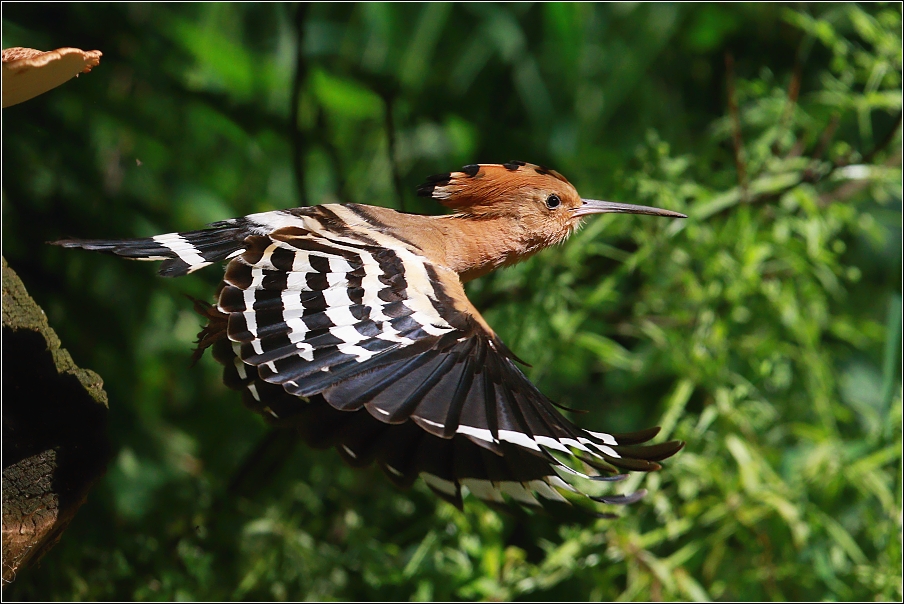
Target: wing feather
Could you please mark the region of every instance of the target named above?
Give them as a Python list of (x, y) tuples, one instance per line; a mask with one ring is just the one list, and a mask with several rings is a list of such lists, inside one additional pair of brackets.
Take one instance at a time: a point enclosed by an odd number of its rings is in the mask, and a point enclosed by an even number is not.
[[(420, 475), (435, 494), (460, 507), (464, 488), (492, 504), (512, 500), (524, 505), (563, 501), (562, 491), (576, 491), (561, 475), (605, 481), (621, 480), (620, 470), (652, 471), (684, 444), (676, 442), (642, 445), (656, 434), (656, 429), (621, 435), (582, 430), (565, 418), (516, 366), (517, 358), (506, 348), (467, 299), (457, 274), (432, 264), (405, 240), (388, 245), (385, 235), (377, 236), (358, 226), (336, 225), (351, 210), (333, 207), (296, 210), (292, 217), (275, 222), (272, 232), (255, 232), (242, 241), (242, 251), (230, 260), (216, 306), (223, 344), (214, 345), (214, 357), (224, 365), (225, 384), (243, 391), (245, 403), (278, 424), (295, 427), (314, 446), (335, 446), (347, 463), (357, 466), (377, 463), (396, 485), (408, 486)], [(593, 497), (606, 503), (631, 503), (636, 495)]]

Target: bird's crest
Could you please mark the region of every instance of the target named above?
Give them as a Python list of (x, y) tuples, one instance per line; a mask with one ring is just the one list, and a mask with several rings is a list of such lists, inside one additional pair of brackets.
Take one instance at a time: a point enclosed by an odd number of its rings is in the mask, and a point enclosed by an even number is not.
[(560, 190), (571, 192), (577, 197), (577, 193), (567, 179), (556, 171), (539, 165), (518, 161), (511, 161), (503, 164), (473, 164), (464, 166), (461, 171), (438, 174), (429, 177), (417, 190), (418, 196), (433, 198), (453, 210), (466, 213), (480, 213), (491, 212), (507, 199), (516, 199), (527, 190), (542, 188)]

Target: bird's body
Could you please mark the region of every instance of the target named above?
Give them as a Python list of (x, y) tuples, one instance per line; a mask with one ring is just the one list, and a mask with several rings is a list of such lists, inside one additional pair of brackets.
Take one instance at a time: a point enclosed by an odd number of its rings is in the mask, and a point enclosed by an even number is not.
[[(574, 490), (557, 472), (610, 481), (621, 470), (651, 470), (682, 446), (676, 442), (640, 446), (656, 434), (656, 429), (623, 436), (579, 430), (516, 367), (517, 360), (466, 297), (463, 283), (502, 266), (510, 265), (566, 238), (590, 213), (621, 212), (682, 216), (665, 210), (581, 199), (572, 185), (556, 172), (519, 161), (506, 164), (467, 166), (460, 171), (431, 177), (417, 192), (450, 206), (456, 213), (445, 216), (420, 216), (367, 205), (333, 204), (261, 213), (213, 224), (208, 230), (121, 241), (65, 240), (57, 244), (109, 252), (130, 258), (165, 261), (160, 273), (177, 277), (219, 261), (229, 260), (215, 306), (200, 308), (210, 321), (199, 336), (199, 351), (212, 346), (214, 357), (225, 365), (224, 380), (231, 387), (243, 391), (246, 404), (278, 423), (298, 428), (314, 445), (334, 445), (353, 466), (377, 462), (394, 482), (408, 486), (419, 474), (439, 496), (460, 505), (462, 485), (482, 499), (502, 503), (504, 494), (524, 504), (563, 500), (557, 488)], [(602, 497), (606, 502), (628, 502), (634, 497)]]

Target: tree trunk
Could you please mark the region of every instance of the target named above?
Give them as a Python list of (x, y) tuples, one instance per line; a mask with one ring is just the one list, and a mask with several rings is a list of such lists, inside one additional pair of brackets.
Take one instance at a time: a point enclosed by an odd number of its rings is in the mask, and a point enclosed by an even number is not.
[(13, 581), (19, 570), (35, 562), (55, 544), (85, 499), (92, 484), (105, 472), (110, 447), (106, 435), (107, 397), (100, 377), (92, 371), (78, 368), (48, 323), (43, 311), (28, 294), (20, 279), (2, 259), (3, 382), (2, 387), (3, 408), (2, 549), (4, 586)]

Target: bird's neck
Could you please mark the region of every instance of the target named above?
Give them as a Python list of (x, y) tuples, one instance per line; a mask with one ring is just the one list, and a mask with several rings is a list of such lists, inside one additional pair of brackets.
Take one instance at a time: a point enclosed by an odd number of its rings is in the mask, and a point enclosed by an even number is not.
[[(423, 255), (436, 265), (447, 268), (457, 273), (463, 283), (486, 274), (497, 268), (514, 264), (547, 247), (549, 243), (533, 238), (520, 220), (512, 216), (473, 217), (460, 214), (443, 216), (428, 216), (400, 213), (390, 209), (371, 206), (355, 205), (357, 215), (343, 213), (342, 217), (354, 226), (375, 229), (406, 245), (418, 248)], [(340, 207), (328, 206), (338, 211)]]
[(443, 246), (445, 265), (458, 273), (462, 282), (466, 282), (489, 273), (499, 267), (512, 265), (523, 260), (537, 252), (545, 246), (527, 233), (523, 225), (514, 217), (499, 217), (477, 218), (454, 215), (441, 217), (437, 220), (443, 233)]

